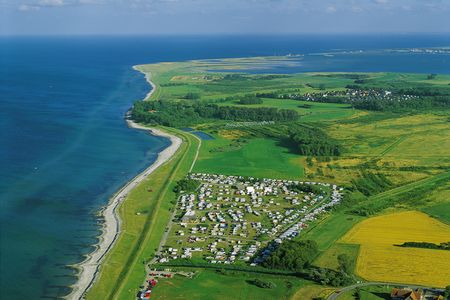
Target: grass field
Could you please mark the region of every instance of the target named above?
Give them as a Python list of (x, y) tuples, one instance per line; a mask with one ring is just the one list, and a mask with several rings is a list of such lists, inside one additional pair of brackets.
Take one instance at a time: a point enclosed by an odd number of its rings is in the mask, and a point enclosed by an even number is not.
[[(236, 300), (240, 299), (244, 300), (277, 299), (290, 299), (295, 292), (306, 283), (296, 277), (254, 274), (241, 272), (235, 272), (231, 274), (223, 275), (211, 270), (201, 270), (193, 279), (189, 279), (179, 276), (169, 280), (161, 280), (155, 289), (152, 294), (152, 299), (174, 299), (223, 300)], [(276, 287), (270, 289), (257, 287), (250, 282), (255, 279), (272, 282)]]
[[(86, 299), (129, 299), (134, 297), (145, 276), (144, 264), (142, 262), (150, 258), (159, 244), (160, 239), (169, 220), (170, 210), (176, 197), (172, 190), (176, 182), (187, 174), (196, 152), (198, 140), (190, 135), (173, 129), (164, 129), (180, 136), (185, 141), (176, 154), (170, 161), (159, 168), (153, 174), (134, 189), (120, 207), (119, 212), (121, 220), (121, 232), (119, 238), (114, 247), (108, 254), (101, 266), (100, 276), (87, 294)], [(152, 192), (147, 192), (151, 188)]]
[(304, 158), (296, 154), (290, 153), (289, 149), (278, 145), (277, 140), (259, 138), (255, 139), (251, 139), (247, 142), (240, 145), (230, 146), (230, 140), (224, 139), (216, 135), (216, 139), (204, 141), (197, 161), (193, 170), (195, 172), (216, 173), (220, 174), (233, 175), (252, 176), (262, 178), (282, 178), (297, 179), (303, 177), (303, 164)]
[(373, 281), (405, 283), (444, 287), (450, 283), (450, 251), (415, 248), (406, 248), (395, 246), (409, 241), (438, 243), (450, 241), (450, 227), (423, 213), (416, 211), (408, 211), (368, 218), (353, 227), (339, 242), (360, 245), (360, 249), (355, 272), (366, 280)]

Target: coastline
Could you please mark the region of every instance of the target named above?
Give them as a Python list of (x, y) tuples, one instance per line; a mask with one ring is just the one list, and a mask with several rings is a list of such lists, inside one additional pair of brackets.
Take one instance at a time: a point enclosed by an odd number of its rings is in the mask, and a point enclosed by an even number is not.
[[(117, 209), (122, 202), (135, 187), (149, 176), (159, 167), (166, 162), (170, 160), (179, 148), (182, 142), (181, 138), (170, 134), (158, 129), (143, 126), (138, 124), (127, 118), (126, 121), (129, 128), (141, 130), (146, 130), (153, 135), (168, 138), (170, 141), (170, 145), (158, 154), (157, 159), (147, 168), (127, 183), (112, 196), (108, 204), (100, 211), (104, 219), (101, 233), (95, 250), (87, 256), (84, 261), (72, 267), (79, 269), (77, 282), (71, 286), (72, 292), (64, 298), (68, 299), (83, 299), (85, 294), (93, 284), (97, 278), (102, 260), (114, 245), (119, 235), (121, 222)], [(151, 97), (156, 88), (155, 84), (151, 82), (150, 78), (146, 73), (145, 78), (152, 88), (143, 100), (144, 101)], [(134, 70), (140, 71), (133, 66)]]
[(133, 66), (133, 68), (134, 70), (139, 72), (143, 74), (144, 74), (146, 81), (150, 84), (151, 88), (151, 89), (144, 98), (143, 101), (145, 101), (149, 99), (156, 90), (156, 86), (151, 80), (150, 75), (142, 71), (137, 68), (137, 65)]

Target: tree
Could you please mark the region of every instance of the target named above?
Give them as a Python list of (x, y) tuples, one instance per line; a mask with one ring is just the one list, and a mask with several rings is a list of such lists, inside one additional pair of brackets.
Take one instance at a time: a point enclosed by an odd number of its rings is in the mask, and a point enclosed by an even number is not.
[(190, 92), (186, 94), (184, 98), (184, 99), (195, 100), (199, 99), (200, 97), (201, 96), (197, 93)]
[(444, 294), (444, 298), (446, 299), (450, 299), (450, 285), (449, 285), (445, 287)]
[(339, 254), (337, 257), (338, 262), (339, 266), (339, 270), (347, 274), (350, 274), (351, 272), (351, 261), (348, 255), (346, 254)]
[(301, 241), (296, 241), (290, 240), (284, 242), (274, 251), (270, 255), (262, 264), (264, 267), (288, 270), (297, 272), (305, 269), (309, 266), (312, 261), (316, 256), (318, 252), (318, 247), (316, 242), (311, 240)]
[(174, 188), (174, 192), (179, 193), (182, 191), (187, 192), (192, 192), (196, 190), (199, 185), (199, 182), (195, 180), (191, 179), (183, 179), (178, 181), (176, 186)]

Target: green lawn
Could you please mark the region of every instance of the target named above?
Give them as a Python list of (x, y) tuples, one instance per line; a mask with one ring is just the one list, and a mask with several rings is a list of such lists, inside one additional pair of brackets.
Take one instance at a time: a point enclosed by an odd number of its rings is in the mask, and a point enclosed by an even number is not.
[[(155, 288), (152, 294), (152, 299), (185, 299), (208, 300), (240, 300), (249, 300), (253, 299), (257, 300), (270, 299), (290, 299), (293, 294), (306, 283), (304, 281), (294, 277), (276, 275), (278, 276), (256, 274), (240, 272), (236, 272), (226, 275), (222, 275), (212, 270), (202, 270), (192, 279), (188, 279), (180, 276), (176, 276), (172, 279), (162, 279)], [(257, 278), (264, 281), (269, 281), (276, 285), (271, 289), (257, 287), (250, 282)]]
[(197, 161), (192, 172), (220, 173), (218, 174), (235, 175), (275, 178), (284, 178), (297, 179), (303, 177), (303, 157), (292, 153), (287, 148), (280, 146), (276, 140), (259, 138), (251, 139), (238, 148), (229, 146), (230, 140), (217, 138), (213, 140), (204, 141)]

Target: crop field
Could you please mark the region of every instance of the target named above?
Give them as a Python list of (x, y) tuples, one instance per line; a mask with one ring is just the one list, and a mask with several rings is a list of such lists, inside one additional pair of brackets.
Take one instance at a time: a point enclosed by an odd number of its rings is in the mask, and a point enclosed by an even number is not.
[(449, 284), (450, 272), (450, 251), (418, 248), (408, 248), (396, 246), (405, 242), (426, 242), (435, 243), (448, 242), (450, 238), (450, 227), (423, 213), (416, 211), (402, 212), (374, 217), (363, 221), (353, 227), (339, 242), (361, 245), (356, 267), (356, 273), (365, 279), (371, 281), (391, 282), (417, 284), (432, 286), (443, 287)]

